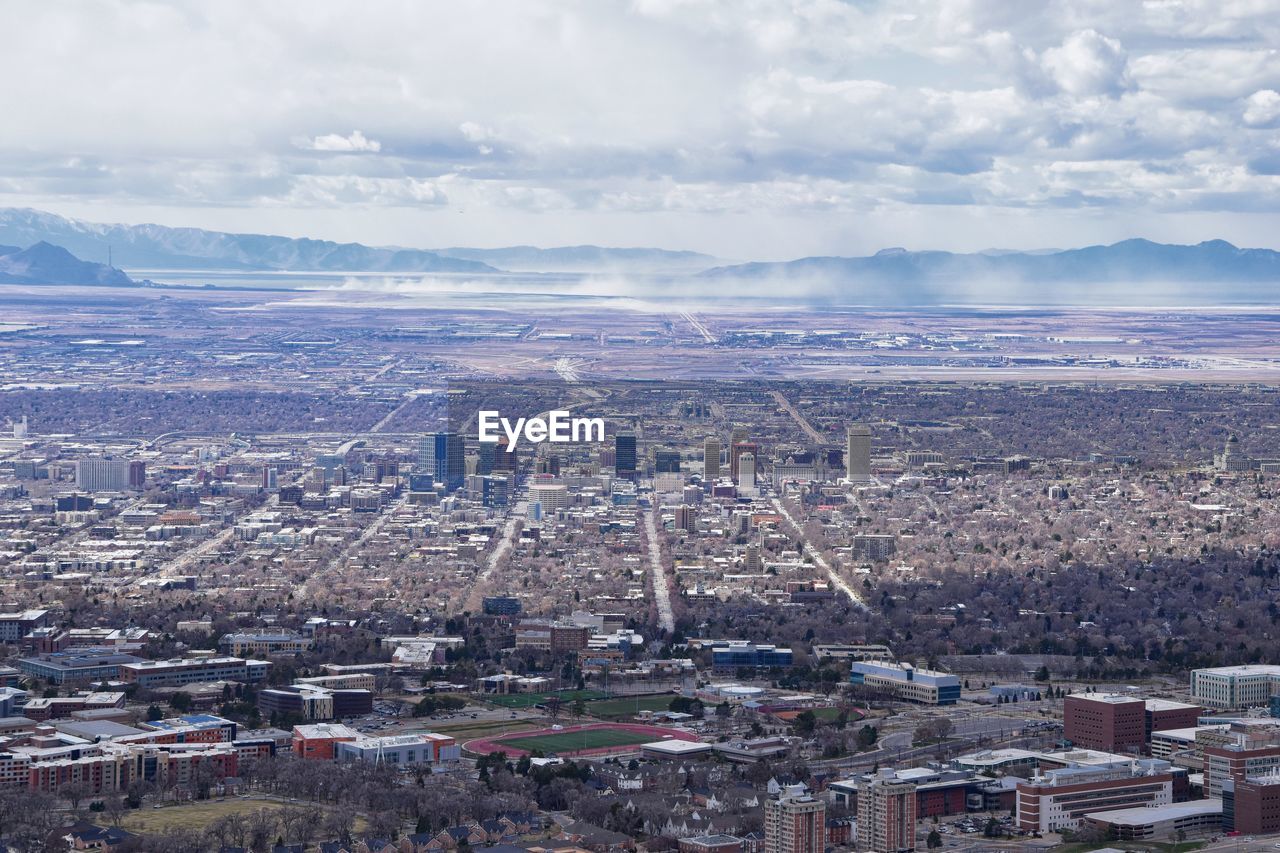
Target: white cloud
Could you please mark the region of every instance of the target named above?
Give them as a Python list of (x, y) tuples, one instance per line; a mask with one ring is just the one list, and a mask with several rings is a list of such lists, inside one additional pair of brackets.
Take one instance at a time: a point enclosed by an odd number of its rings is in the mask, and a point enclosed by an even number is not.
[(1126, 54), (1119, 41), (1090, 29), (1070, 34), (1060, 47), (1051, 48), (1044, 53), (1043, 63), (1052, 78), (1063, 91), (1073, 96), (1117, 96), (1129, 87)]
[[(130, 222), (161, 205), (190, 225), (269, 208), (271, 228), (386, 244), (671, 241), (739, 257), (763, 252), (852, 251), (849, 239), (915, 244), (951, 237), (950, 217), (1007, 224), (1011, 215), (1032, 244), (1061, 245), (1098, 237), (1094, 222), (1141, 222), (1157, 231), (1164, 216), (1271, 209), (1277, 159), (1268, 129), (1280, 126), (1280, 0), (1068, 0), (1039, 4), (961, 0), (519, 0), (481, 0), (464, 6), (389, 0), (355, 14), (340, 0), (155, 4), (146, 0), (106, 0), (85, 8), (35, 2), (10, 4), (0, 36), (0, 73), (25, 84), (0, 88), (0, 115), (17, 116), (0, 139), (0, 203), (22, 203)], [(1248, 228), (1277, 234), (1272, 212), (1261, 212)], [(921, 239), (888, 234), (890, 223), (921, 229)], [(1222, 237), (1247, 220), (1222, 216)], [(344, 205), (360, 205), (361, 217), (337, 216)], [(977, 246), (1005, 242), (997, 232)], [(838, 220), (817, 229), (819, 215)]]
[(1246, 99), (1243, 115), (1244, 122), (1251, 127), (1264, 128), (1272, 128), (1280, 126), (1280, 93), (1272, 89), (1265, 89), (1255, 92)]
[(326, 152), (365, 152), (376, 153), (381, 151), (382, 146), (380, 142), (369, 139), (359, 130), (354, 130), (348, 135), (330, 134), (314, 137), (310, 142), (308, 147), (312, 150)]

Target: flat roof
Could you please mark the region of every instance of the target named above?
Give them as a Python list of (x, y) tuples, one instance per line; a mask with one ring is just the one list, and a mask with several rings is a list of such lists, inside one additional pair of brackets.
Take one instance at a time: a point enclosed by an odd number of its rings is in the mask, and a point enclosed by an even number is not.
[(1240, 665), (1194, 669), (1192, 673), (1203, 673), (1221, 676), (1280, 675), (1280, 665), (1255, 664)]
[(1230, 727), (1224, 723), (1220, 725), (1209, 725), (1158, 731), (1152, 732), (1152, 739), (1160, 738), (1191, 742), (1195, 740), (1197, 733), (1204, 731), (1225, 731)]
[(1086, 700), (1110, 704), (1116, 704), (1145, 701), (1137, 697), (1111, 693), (1101, 693), (1097, 694), (1070, 694), (1067, 699)]
[(664, 753), (674, 755), (683, 755), (711, 751), (712, 745), (699, 741), (692, 741), (673, 738), (668, 740), (662, 740), (641, 744), (641, 750)]
[(1172, 700), (1156, 698), (1148, 698), (1145, 700), (1148, 711), (1182, 710), (1201, 709), (1201, 705), (1180, 702)]
[(1222, 815), (1223, 803), (1221, 799), (1210, 798), (1150, 807), (1139, 807), (1088, 813), (1086, 817), (1129, 826), (1142, 826), (1165, 821), (1197, 816), (1215, 814)]

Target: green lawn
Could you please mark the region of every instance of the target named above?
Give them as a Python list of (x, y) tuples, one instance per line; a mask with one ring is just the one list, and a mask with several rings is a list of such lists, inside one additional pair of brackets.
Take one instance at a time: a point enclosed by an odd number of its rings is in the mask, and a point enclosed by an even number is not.
[(668, 711), (671, 702), (676, 696), (667, 694), (637, 696), (591, 701), (586, 704), (587, 713), (597, 718), (608, 719), (629, 718), (634, 716), (640, 711)]
[[(834, 722), (840, 715), (841, 709), (837, 707), (821, 707), (812, 709), (815, 716), (819, 721), (825, 723)], [(861, 713), (854, 709), (850, 709), (848, 720), (851, 723), (860, 719)]]
[(545, 702), (552, 697), (559, 697), (562, 705), (566, 708), (579, 698), (585, 701), (608, 698), (606, 693), (594, 690), (583, 690), (581, 691), (564, 691), (544, 693), (526, 693), (483, 696), (483, 700), (491, 704), (509, 708), (528, 708)]
[(508, 738), (502, 740), (500, 745), (528, 751), (540, 751), (544, 754), (568, 752), (605, 747), (636, 745), (653, 741), (656, 737), (650, 733), (642, 733), (610, 729), (589, 729), (575, 732), (560, 732), (551, 734)]

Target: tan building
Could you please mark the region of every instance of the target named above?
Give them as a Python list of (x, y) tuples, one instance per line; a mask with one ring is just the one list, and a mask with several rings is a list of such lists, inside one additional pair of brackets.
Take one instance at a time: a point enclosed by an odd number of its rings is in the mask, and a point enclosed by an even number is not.
[(826, 807), (824, 802), (804, 793), (802, 786), (795, 786), (765, 801), (765, 837), (763, 853), (823, 853), (826, 846)]
[(858, 793), (857, 850), (873, 853), (910, 853), (916, 849), (917, 785), (912, 781), (899, 778), (892, 769), (883, 769), (870, 780), (861, 784)]

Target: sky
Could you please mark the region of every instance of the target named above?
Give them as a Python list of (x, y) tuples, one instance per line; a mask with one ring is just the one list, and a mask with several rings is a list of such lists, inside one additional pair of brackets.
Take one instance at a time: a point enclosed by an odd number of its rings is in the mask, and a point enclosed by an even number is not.
[(0, 0), (0, 115), (0, 206), (27, 206), (99, 222), (148, 222), (419, 247), (595, 244), (693, 249), (736, 260), (864, 254), (895, 245), (914, 249), (1063, 248), (1141, 236), (1174, 243), (1223, 238), (1244, 246), (1280, 247), (1280, 0), (1007, 0), (848, 0), (573, 0), (329, 2), (325, 0), (165, 3), (118, 0), (78, 4)]

